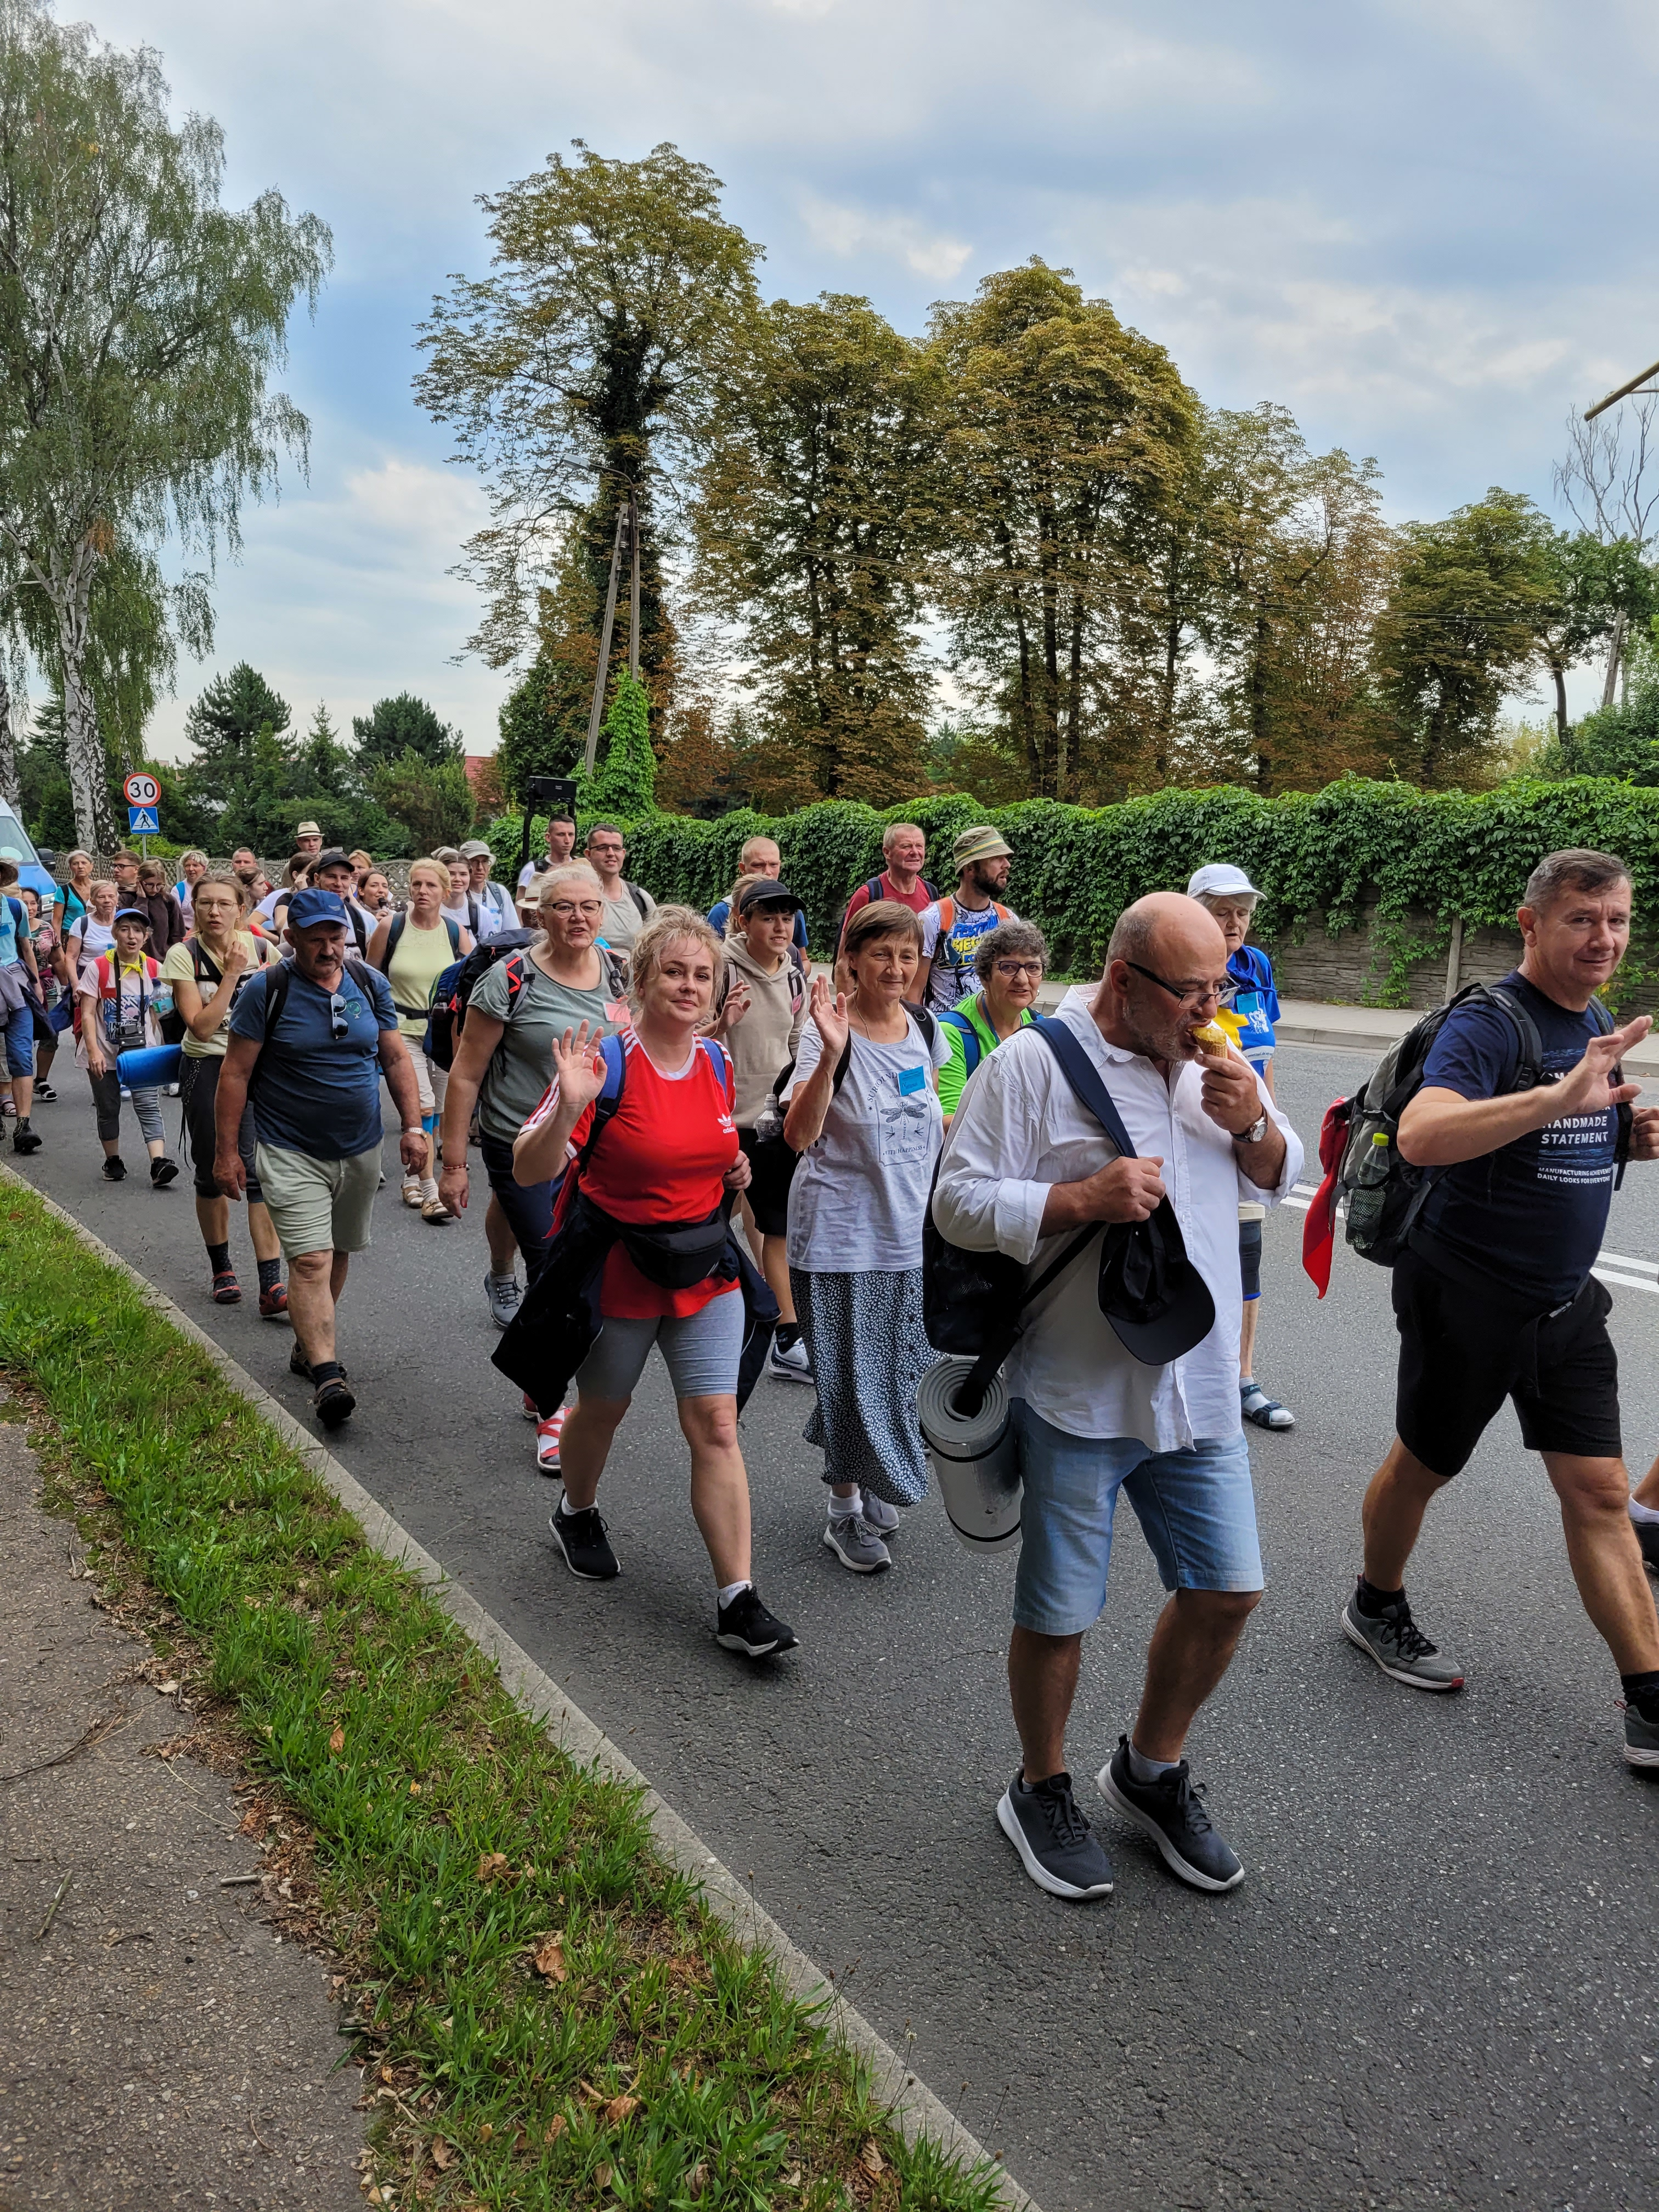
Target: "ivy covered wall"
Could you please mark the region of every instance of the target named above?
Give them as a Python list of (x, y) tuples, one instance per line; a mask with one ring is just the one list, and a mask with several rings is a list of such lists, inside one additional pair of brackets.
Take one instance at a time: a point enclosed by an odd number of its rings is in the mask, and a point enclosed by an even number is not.
[[(1469, 928), (1510, 929), (1527, 874), (1545, 852), (1572, 845), (1618, 852), (1632, 868), (1638, 932), (1620, 998), (1646, 1005), (1654, 980), (1648, 933), (1659, 906), (1659, 793), (1605, 778), (1549, 782), (1517, 779), (1487, 793), (1422, 792), (1407, 784), (1346, 779), (1318, 793), (1265, 800), (1234, 787), (1166, 792), (1096, 811), (1035, 800), (991, 811), (963, 796), (933, 797), (883, 813), (856, 803), (825, 802), (775, 819), (742, 811), (710, 823), (658, 812), (631, 823), (627, 872), (663, 901), (679, 900), (705, 911), (729, 889), (744, 840), (761, 831), (779, 842), (785, 878), (805, 902), (812, 944), (821, 951), (849, 890), (881, 866), (880, 833), (890, 820), (915, 819), (928, 835), (928, 877), (948, 888), (950, 842), (968, 823), (991, 819), (1014, 850), (1008, 901), (1048, 935), (1058, 970), (1080, 975), (1097, 969), (1112, 924), (1124, 904), (1150, 890), (1182, 887), (1197, 866), (1224, 860), (1243, 866), (1264, 894), (1255, 934), (1272, 945), (1307, 943), (1310, 930), (1336, 939), (1364, 926), (1369, 933), (1370, 988), (1340, 994), (1407, 1004), (1414, 965), (1444, 957), (1454, 916)], [(487, 832), (502, 863), (518, 857), (520, 823), (505, 817)]]

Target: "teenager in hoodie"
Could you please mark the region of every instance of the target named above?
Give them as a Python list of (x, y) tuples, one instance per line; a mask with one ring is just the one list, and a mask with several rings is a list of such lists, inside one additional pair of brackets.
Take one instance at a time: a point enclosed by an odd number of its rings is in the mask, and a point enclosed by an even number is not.
[(757, 1257), (782, 1315), (769, 1358), (769, 1373), (811, 1384), (811, 1370), (791, 1298), (786, 1249), (787, 1200), (797, 1158), (783, 1142), (774, 1085), (794, 1060), (805, 1011), (805, 985), (789, 948), (802, 902), (779, 881), (757, 878), (738, 887), (736, 930), (725, 939), (726, 968), (717, 988), (714, 1035), (725, 1044), (732, 1061), (735, 1086), (733, 1117), (754, 1176), (746, 1195), (758, 1243)]

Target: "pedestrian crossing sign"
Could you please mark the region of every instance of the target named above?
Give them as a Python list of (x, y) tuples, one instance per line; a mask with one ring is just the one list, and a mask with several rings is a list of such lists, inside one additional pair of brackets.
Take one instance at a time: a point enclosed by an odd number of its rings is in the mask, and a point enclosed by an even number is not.
[(159, 808), (155, 806), (137, 806), (130, 805), (128, 809), (129, 821), (129, 835), (137, 836), (159, 836)]

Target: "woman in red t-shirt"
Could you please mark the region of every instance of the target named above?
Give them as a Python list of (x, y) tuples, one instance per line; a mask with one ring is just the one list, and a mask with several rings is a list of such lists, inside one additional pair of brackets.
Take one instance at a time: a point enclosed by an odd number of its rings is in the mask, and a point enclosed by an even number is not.
[[(583, 1579), (610, 1579), (621, 1571), (594, 1500), (611, 1447), (654, 1342), (667, 1364), (691, 1459), (691, 1506), (715, 1573), (718, 1641), (755, 1658), (793, 1647), (794, 1632), (768, 1612), (750, 1579), (750, 1495), (736, 1428), (736, 1390), (745, 1326), (741, 1286), (716, 1272), (688, 1289), (665, 1289), (645, 1277), (619, 1241), (607, 1255), (601, 1289), (602, 1333), (575, 1378), (578, 1395), (560, 1440), (563, 1495), (550, 1524), (570, 1571)], [(703, 1037), (723, 957), (720, 943), (701, 917), (681, 907), (659, 909), (634, 944), (631, 965), (632, 1026), (622, 1035), (625, 1075), (619, 1100), (577, 1177), (580, 1193), (611, 1218), (640, 1228), (704, 1222), (750, 1180), (732, 1116), (732, 1075), (725, 1049)], [(553, 1083), (514, 1145), (514, 1180), (529, 1185), (556, 1176), (583, 1151), (605, 1073), (585, 1024), (553, 1042)]]

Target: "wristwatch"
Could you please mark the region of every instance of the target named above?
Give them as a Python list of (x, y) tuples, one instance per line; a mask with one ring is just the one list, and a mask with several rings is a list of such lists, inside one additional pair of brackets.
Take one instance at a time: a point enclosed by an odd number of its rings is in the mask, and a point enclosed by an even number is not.
[(1269, 1127), (1269, 1115), (1264, 1111), (1252, 1126), (1245, 1132), (1237, 1136), (1235, 1141), (1243, 1145), (1254, 1146), (1263, 1140)]

